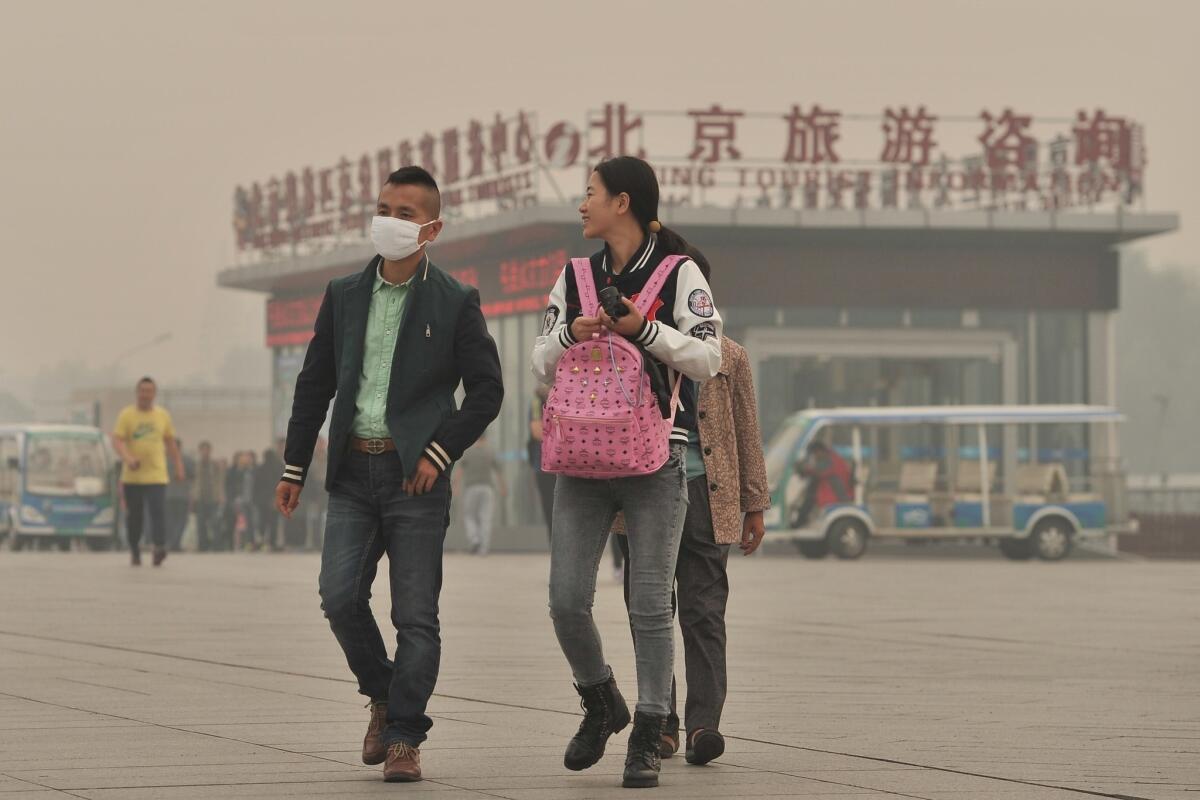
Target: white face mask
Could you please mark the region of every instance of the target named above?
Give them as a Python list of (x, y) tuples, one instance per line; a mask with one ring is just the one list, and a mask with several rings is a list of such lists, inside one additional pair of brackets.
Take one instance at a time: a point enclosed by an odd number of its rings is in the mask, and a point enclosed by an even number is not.
[(433, 224), (436, 220), (421, 224), (393, 217), (375, 216), (372, 221), (370, 234), (372, 242), (379, 254), (389, 261), (401, 260), (413, 254), (428, 242), (418, 242), (421, 228)]

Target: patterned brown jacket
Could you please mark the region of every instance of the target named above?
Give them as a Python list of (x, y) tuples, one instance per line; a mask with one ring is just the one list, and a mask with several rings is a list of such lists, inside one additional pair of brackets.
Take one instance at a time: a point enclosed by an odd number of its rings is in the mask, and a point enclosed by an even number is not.
[[(744, 513), (768, 510), (771, 504), (750, 362), (746, 350), (727, 336), (722, 336), (722, 362), (718, 375), (702, 384), (697, 415), (701, 447), (710, 494), (710, 502), (716, 543), (733, 544), (741, 540)], [(619, 515), (613, 527), (614, 532), (624, 533), (623, 518)]]

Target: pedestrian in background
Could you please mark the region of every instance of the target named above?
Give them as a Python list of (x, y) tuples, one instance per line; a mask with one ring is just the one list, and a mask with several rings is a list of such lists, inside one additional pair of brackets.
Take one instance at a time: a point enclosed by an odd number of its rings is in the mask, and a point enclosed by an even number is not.
[(255, 549), (279, 550), (282, 546), (280, 531), (284, 520), (274, 511), (275, 499), (275, 488), (283, 469), (283, 460), (274, 448), (263, 449), (262, 460), (255, 471), (254, 486), (254, 503), (257, 525), (255, 540)]
[(831, 505), (853, 502), (854, 492), (854, 480), (852, 468), (837, 452), (819, 440), (814, 440), (808, 447), (804, 458), (795, 464), (795, 472), (806, 479), (803, 500), (794, 518), (795, 527), (805, 526), (813, 513)]
[(195, 460), (185, 452), (181, 439), (176, 438), (175, 443), (184, 464), (184, 480), (172, 480), (168, 485), (166, 491), (166, 513), (168, 533), (167, 538), (169, 552), (177, 553), (181, 551), (181, 544), (188, 523), (191, 501), (191, 491), (195, 475)]
[(506, 496), (507, 488), (500, 463), (485, 434), (470, 448), (465, 452), (459, 463), (458, 477), (462, 488), (465, 528), (471, 554), (486, 556), (490, 550), (497, 495)]
[(238, 450), (233, 453), (225, 470), (224, 489), (224, 503), (221, 514), (221, 531), (222, 549), (236, 550), (235, 535), (238, 514), (237, 501), (240, 491), (240, 470), (244, 451)]
[(244, 547), (251, 548), (255, 545), (255, 532), (258, 526), (255, 498), (255, 485), (257, 474), (257, 458), (252, 450), (241, 451), (236, 467), (230, 471), (229, 489), (226, 493), (230, 500), (231, 541), (233, 549), (240, 550)]
[(183, 461), (176, 443), (176, 433), (169, 411), (155, 404), (157, 386), (151, 377), (143, 377), (136, 386), (136, 403), (121, 410), (117, 418), (112, 436), (113, 445), (123, 465), (121, 480), (125, 502), (129, 545), (132, 565), (141, 566), (140, 545), (146, 513), (150, 516), (154, 566), (160, 566), (167, 556), (166, 488), (169, 482), (167, 459), (172, 459), (177, 480), (184, 481), (186, 477)]
[(202, 441), (198, 448), (199, 457), (195, 465), (195, 476), (191, 485), (190, 506), (196, 520), (197, 548), (201, 552), (217, 549), (220, 538), (221, 514), (225, 500), (225, 471), (221, 463), (212, 458), (212, 445), (207, 441)]

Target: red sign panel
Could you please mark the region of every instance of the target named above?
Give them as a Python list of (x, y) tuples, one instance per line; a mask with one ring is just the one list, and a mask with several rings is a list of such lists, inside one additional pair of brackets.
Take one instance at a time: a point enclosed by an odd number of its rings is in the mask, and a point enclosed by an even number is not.
[(342, 234), (363, 233), (372, 213), (379, 188), (395, 166), (419, 163), (439, 181), (444, 207), (452, 213), (464, 205), (485, 202), (522, 205), (533, 193), (537, 162), (543, 159), (559, 169), (575, 165), (582, 150), (582, 133), (572, 124), (560, 120), (544, 134), (535, 129), (533, 115), (523, 111), (508, 119), (498, 114), (487, 126), (474, 119), (465, 130), (450, 128), (436, 134), (427, 132), (415, 141), (406, 139), (373, 154), (365, 153), (353, 161), (343, 156), (335, 166), (317, 170), (305, 168), (300, 176), (294, 172), (259, 183), (234, 189), (234, 231), (239, 250), (269, 249)]
[[(576, 180), (581, 176), (560, 172), (621, 154), (648, 158), (658, 173), (666, 205), (692, 203), (691, 186), (702, 187), (700, 203), (808, 209), (871, 208), (1058, 208), (1112, 203), (1129, 206), (1142, 197), (1146, 154), (1144, 132), (1136, 121), (1100, 110), (1078, 110), (1070, 127), (1009, 108), (966, 116), (936, 114), (922, 106), (889, 105), (868, 114), (848, 112), (814, 102), (792, 103), (790, 110), (750, 111), (717, 103), (678, 112), (639, 112), (622, 103), (608, 102), (579, 127), (563, 119), (543, 127), (526, 111), (412, 137), (353, 159), (343, 157), (327, 168), (307, 168), (235, 188), (233, 224), (240, 251), (268, 250), (310, 242), (336, 244), (345, 236), (365, 237), (378, 189), (392, 168), (418, 162), (440, 182), (446, 215), (454, 220), (534, 204), (544, 197), (563, 202), (561, 179)], [(756, 153), (740, 140), (770, 143)], [(540, 175), (545, 175), (554, 195), (541, 191)], [(849, 141), (860, 149), (849, 153)]]

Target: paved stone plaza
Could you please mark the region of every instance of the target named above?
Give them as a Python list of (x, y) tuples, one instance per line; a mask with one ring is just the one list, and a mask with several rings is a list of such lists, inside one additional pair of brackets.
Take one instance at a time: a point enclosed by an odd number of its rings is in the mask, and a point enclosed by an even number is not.
[[(382, 784), (379, 768), (359, 764), (358, 752), (368, 716), (318, 607), (315, 555), (177, 555), (161, 569), (131, 569), (122, 554), (2, 553), (0, 557), (0, 800), (55, 798), (397, 797), (542, 799), (629, 796), (620, 786), (624, 733), (597, 767), (578, 775), (561, 768), (562, 750), (577, 724), (578, 702), (547, 618), (545, 555), (447, 556), (443, 609), (444, 667), (430, 710), (436, 724), (423, 750), (424, 783)], [(855, 563), (777, 557), (731, 558), (730, 695), (723, 726), (729, 745), (725, 758), (707, 767), (688, 767), (680, 756), (665, 763), (658, 798), (950, 798), (1199, 798), (1200, 790), (1200, 564), (1078, 559), (1056, 564), (1008, 562), (982, 550), (972, 557), (874, 553)], [(619, 681), (629, 698), (635, 695), (631, 648), (618, 588), (603, 565), (596, 610)], [(376, 584), (376, 612), (386, 621), (385, 586)]]

